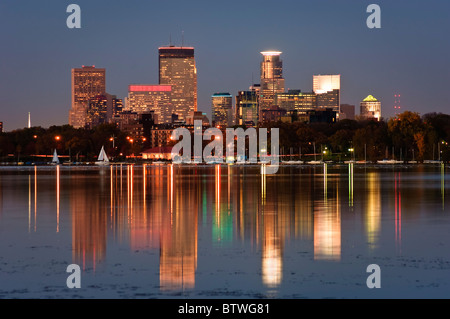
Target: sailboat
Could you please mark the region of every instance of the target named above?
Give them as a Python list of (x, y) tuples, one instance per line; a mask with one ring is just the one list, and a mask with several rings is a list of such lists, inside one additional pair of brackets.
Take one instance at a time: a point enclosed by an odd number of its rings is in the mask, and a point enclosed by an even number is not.
[(59, 165), (60, 163), (57, 153), (56, 148), (54, 151), (53, 158), (51, 164), (54, 165)]
[(108, 158), (104, 149), (104, 146), (102, 146), (102, 148), (99, 154), (98, 160), (94, 163), (97, 165), (109, 165), (109, 158)]

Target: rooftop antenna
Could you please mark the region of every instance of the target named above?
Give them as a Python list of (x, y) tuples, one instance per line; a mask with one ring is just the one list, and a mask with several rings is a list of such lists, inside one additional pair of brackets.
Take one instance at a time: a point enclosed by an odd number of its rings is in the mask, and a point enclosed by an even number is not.
[(171, 34), (169, 34), (169, 46), (172, 46)]
[(401, 112), (401, 95), (399, 94), (395, 94), (394, 97), (395, 99), (394, 104), (394, 108), (395, 116), (398, 116)]
[(183, 47), (184, 43), (184, 30), (182, 30), (182, 43), (181, 47)]

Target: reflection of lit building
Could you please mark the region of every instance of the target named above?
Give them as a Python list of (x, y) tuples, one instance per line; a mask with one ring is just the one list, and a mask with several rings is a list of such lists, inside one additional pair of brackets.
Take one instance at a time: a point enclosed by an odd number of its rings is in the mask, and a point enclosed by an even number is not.
[[(265, 285), (271, 288), (274, 288), (280, 285), (282, 280), (282, 269), (283, 239), (285, 230), (289, 228), (283, 223), (286, 211), (278, 202), (278, 191), (273, 183), (267, 183), (266, 174), (262, 174), (261, 187), (262, 205), (261, 209), (262, 221), (262, 280)], [(265, 197), (267, 193), (273, 195), (269, 197)], [(272, 198), (277, 200), (271, 200)]]
[(280, 56), (282, 52), (270, 51), (262, 52), (261, 53), (263, 56), (263, 60), (261, 63), (261, 83), (260, 81), (261, 88), (260, 111), (267, 109), (274, 104), (275, 94), (284, 92), (285, 88), (285, 82), (282, 71), (283, 64)]
[(381, 117), (381, 102), (377, 99), (371, 95), (370, 95), (364, 99), (360, 104), (360, 116), (365, 119), (374, 119), (378, 121), (380, 121)]
[[(90, 179), (74, 179), (72, 182), (73, 188), (70, 192), (71, 211), (72, 221), (72, 239), (73, 263), (79, 264), (85, 270), (91, 262), (95, 271), (96, 264), (100, 262), (105, 258), (107, 234), (107, 213), (103, 195), (92, 196), (92, 194), (99, 191), (95, 187), (99, 184), (92, 184)], [(93, 192), (93, 188), (95, 188), (95, 192)]]
[(366, 228), (368, 243), (371, 245), (376, 245), (380, 229), (381, 209), (380, 179), (379, 173), (375, 172), (367, 172), (367, 188), (368, 196), (366, 202), (367, 203), (366, 210)]
[[(192, 180), (186, 182), (174, 176), (177, 169), (172, 164), (167, 167), (168, 204), (166, 209), (163, 213), (161, 229), (160, 268), (160, 282), (161, 290), (173, 290), (194, 288), (195, 282), (195, 273), (197, 265), (197, 244), (198, 222), (198, 197), (196, 193), (197, 188), (190, 184)], [(193, 183), (197, 182), (195, 179)]]
[(340, 112), (340, 75), (313, 75), (313, 90), (316, 95), (317, 93), (317, 108), (332, 108), (338, 115)]
[(216, 164), (215, 169), (215, 210), (213, 220), (213, 229), (212, 227), (213, 239), (219, 244), (223, 244), (231, 242), (233, 233), (233, 228), (232, 215), (227, 204), (227, 201), (221, 199), (227, 194), (222, 189), (221, 166)]
[(231, 127), (233, 124), (233, 117), (232, 96), (228, 93), (216, 93), (212, 95), (212, 107), (211, 111), (212, 117), (212, 126)]
[(171, 113), (177, 114), (179, 118), (184, 119), (192, 112), (197, 110), (197, 71), (194, 56), (194, 47), (179, 47), (171, 46), (167, 47), (159, 47), (159, 85), (172, 85), (171, 100), (172, 108)]
[(336, 205), (332, 205), (332, 201), (325, 200), (325, 203), (320, 202), (315, 206), (314, 215), (314, 259), (319, 260), (328, 260), (335, 261), (340, 260), (341, 254), (341, 230), (340, 207), (337, 201)]

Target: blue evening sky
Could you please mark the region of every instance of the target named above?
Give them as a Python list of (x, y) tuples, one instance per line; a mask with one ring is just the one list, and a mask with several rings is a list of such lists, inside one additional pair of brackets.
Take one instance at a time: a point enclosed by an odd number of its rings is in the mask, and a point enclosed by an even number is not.
[[(27, 112), (32, 113), (32, 125), (46, 127), (68, 123), (68, 113), (71, 105), (70, 80), (70, 68), (91, 65), (106, 68), (107, 92), (122, 98), (127, 95), (127, 85), (133, 83), (158, 84), (158, 46), (167, 45), (171, 34), (173, 44), (180, 45), (183, 30), (185, 46), (194, 46), (198, 73), (198, 110), (210, 113), (211, 95), (216, 92), (228, 92), (235, 96), (239, 90), (246, 90), (251, 85), (252, 75), (256, 84), (259, 76), (260, 50), (282, 50), (286, 88), (311, 91), (313, 74), (341, 74), (341, 102), (355, 105), (359, 114), (359, 102), (370, 93), (382, 101), (383, 117), (393, 116), (394, 94), (401, 93), (403, 109), (421, 113), (434, 112), (450, 113), (450, 63), (450, 2), (443, 0), (416, 1), (412, 0), (314, 0), (276, 1), (254, 0), (202, 1), (83, 0), (61, 1), (1, 0), (0, 6), (0, 121), (4, 121), (4, 129), (8, 131), (27, 126)], [(380, 4), (382, 12), (382, 29), (368, 29), (366, 7), (372, 3)], [(68, 29), (66, 8), (71, 3), (80, 4), (82, 29)]]

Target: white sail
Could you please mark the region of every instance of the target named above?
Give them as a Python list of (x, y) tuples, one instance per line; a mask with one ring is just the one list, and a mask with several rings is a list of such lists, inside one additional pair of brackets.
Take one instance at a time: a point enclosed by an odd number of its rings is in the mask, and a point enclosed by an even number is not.
[(109, 158), (107, 156), (103, 146), (102, 145), (102, 149), (101, 150), (98, 158), (98, 162), (107, 162), (105, 163), (109, 162)]
[(54, 151), (52, 162), (54, 164), (58, 164), (60, 163), (59, 160), (56, 149)]

